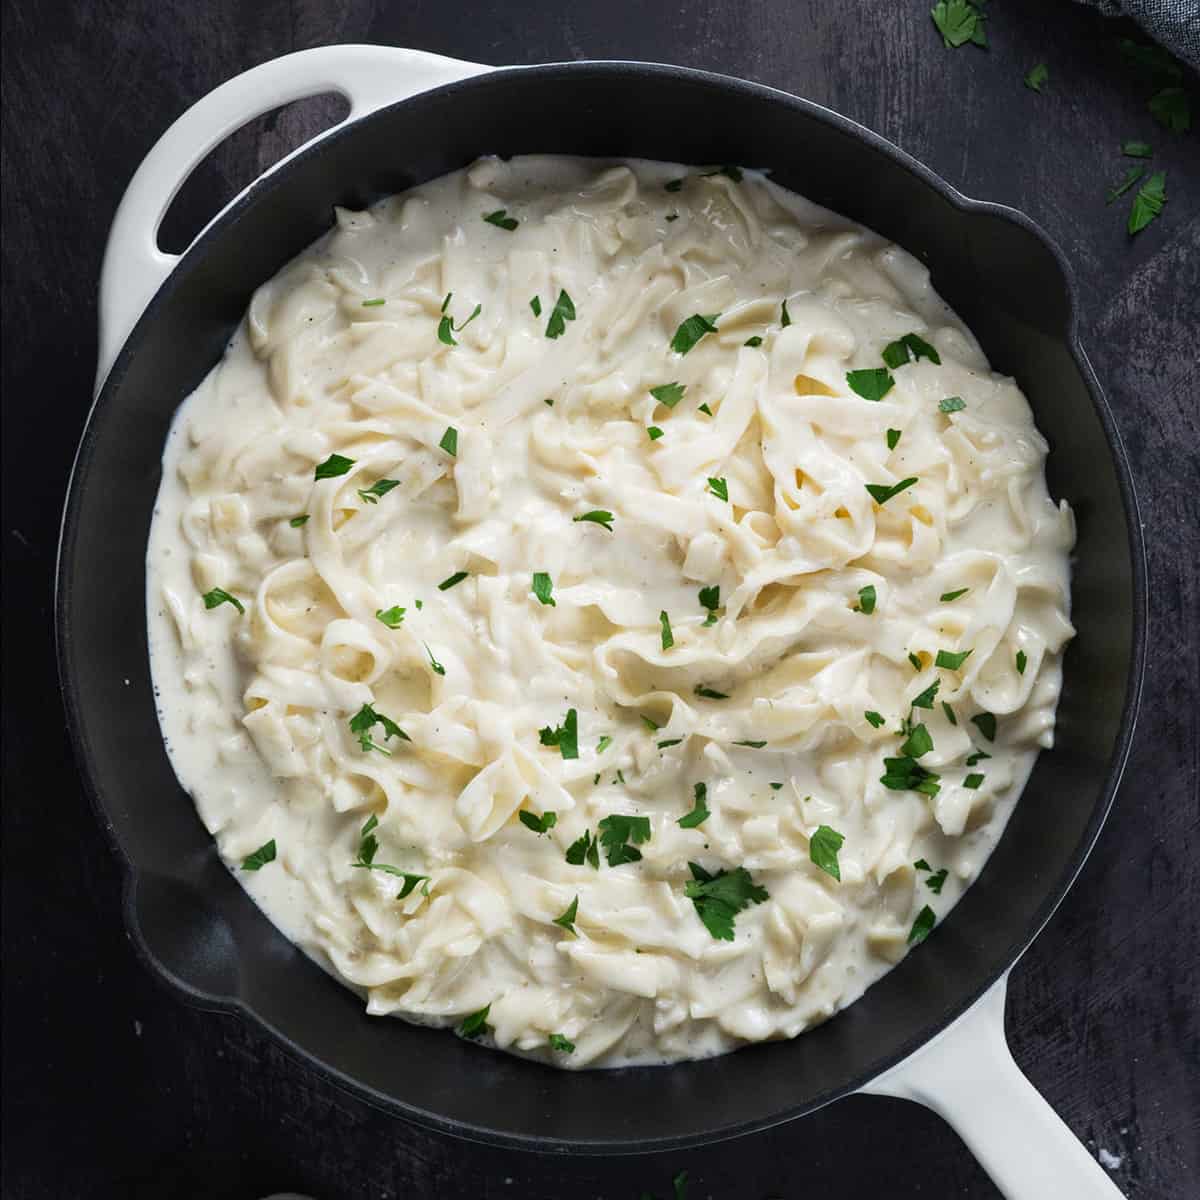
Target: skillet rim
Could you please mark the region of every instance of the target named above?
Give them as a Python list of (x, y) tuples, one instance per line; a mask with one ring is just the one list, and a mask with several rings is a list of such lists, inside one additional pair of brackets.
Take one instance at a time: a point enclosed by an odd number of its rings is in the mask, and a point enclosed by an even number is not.
[[(1112, 807), (1131, 748), (1143, 686), (1148, 625), (1147, 564), (1139, 507), (1126, 451), (1111, 410), (1079, 338), (1078, 291), (1072, 267), (1055, 241), (1029, 215), (1008, 205), (968, 197), (916, 158), (875, 132), (829, 108), (786, 91), (732, 76), (669, 64), (624, 60), (586, 60), (497, 68), (432, 89), (343, 122), (259, 176), (206, 225), (165, 278), (126, 337), (88, 411), (67, 485), (55, 570), (53, 599), (57, 665), (71, 745), (83, 788), (122, 867), (123, 920), (137, 954), (153, 975), (195, 1007), (240, 1015), (262, 1027), (304, 1066), (379, 1110), (441, 1133), (494, 1146), (544, 1153), (578, 1153), (595, 1156), (676, 1150), (747, 1135), (788, 1122), (862, 1089), (948, 1028), (1012, 967), (1052, 917), (1082, 870)], [(240, 997), (217, 995), (195, 986), (168, 968), (147, 945), (134, 904), (140, 872), (122, 843), (93, 776), (91, 747), (74, 666), (83, 653), (71, 635), (72, 571), (78, 540), (79, 514), (95, 481), (88, 473), (96, 439), (95, 414), (109, 406), (159, 310), (178, 287), (185, 267), (203, 257), (211, 241), (272, 190), (283, 185), (292, 169), (365, 124), (425, 97), (496, 85), (519, 76), (568, 77), (584, 74), (633, 74), (650, 80), (681, 76), (713, 89), (744, 93), (794, 111), (832, 127), (909, 172), (966, 216), (993, 216), (1016, 226), (1048, 248), (1061, 277), (1066, 303), (1066, 324), (1054, 338), (1065, 344), (1087, 390), (1108, 445), (1122, 503), (1131, 568), (1131, 644), (1120, 723), (1106, 774), (1082, 837), (1032, 920), (998, 957), (1000, 965), (986, 980), (873, 1068), (800, 1103), (765, 1116), (692, 1133), (660, 1137), (581, 1140), (506, 1132), (436, 1113), (390, 1095), (317, 1058)]]

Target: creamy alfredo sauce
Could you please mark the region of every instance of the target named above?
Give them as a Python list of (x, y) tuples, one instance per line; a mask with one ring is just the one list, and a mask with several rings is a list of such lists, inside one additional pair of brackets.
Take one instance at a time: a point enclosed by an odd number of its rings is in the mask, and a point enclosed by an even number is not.
[[(337, 211), (335, 229), (260, 289), (226, 356), (181, 408), (170, 433), (148, 555), (150, 641), (161, 723), (175, 769), (236, 876), (287, 936), (366, 998), (369, 1012), (477, 1028), (482, 1039), (568, 1067), (693, 1058), (803, 1031), (854, 1000), (947, 913), (993, 848), (1040, 747), (1051, 745), (1069, 608), (1070, 510), (1049, 500), (1042, 470), (1046, 446), (1014, 381), (996, 374), (910, 254), (748, 172), (534, 157), (485, 161), (359, 213)], [(270, 841), (277, 856), (254, 871), (241, 862)]]

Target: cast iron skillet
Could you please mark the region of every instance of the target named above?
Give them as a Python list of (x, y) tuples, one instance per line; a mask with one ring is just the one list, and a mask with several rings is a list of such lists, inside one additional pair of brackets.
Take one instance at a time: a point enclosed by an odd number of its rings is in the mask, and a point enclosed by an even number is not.
[[(1114, 793), (1131, 734), (1140, 682), (1144, 631), (1144, 562), (1128, 467), (1104, 399), (1078, 342), (1070, 274), (1059, 252), (1030, 220), (1011, 209), (970, 201), (889, 143), (815, 104), (745, 82), (672, 67), (624, 63), (582, 63), (496, 71), (433, 90), (351, 122), (299, 153), (240, 197), (192, 246), (139, 319), (103, 385), (83, 437), (64, 516), (56, 596), (61, 680), (75, 748), (99, 813), (127, 866), (127, 919), (134, 942), (152, 968), (196, 1003), (251, 1015), (308, 1063), (390, 1111), (455, 1134), (541, 1150), (604, 1152), (672, 1148), (765, 1128), (858, 1089), (944, 1029), (1008, 969), (1061, 900), (1097, 835)], [(176, 407), (218, 360), (254, 289), (330, 226), (332, 205), (361, 206), (467, 164), (480, 153), (636, 156), (695, 164), (736, 163), (769, 168), (780, 183), (893, 239), (929, 264), (935, 286), (977, 335), (995, 368), (1017, 377), (1052, 448), (1048, 469), (1051, 492), (1070, 501), (1078, 519), (1072, 614), (1079, 633), (1068, 650), (1055, 749), (1043, 754), (1001, 843), (973, 887), (928, 941), (837, 1018), (791, 1042), (752, 1047), (717, 1059), (662, 1068), (566, 1073), (476, 1047), (447, 1034), (365, 1016), (360, 1000), (313, 965), (275, 930), (228, 873), (172, 771), (159, 734), (147, 658), (143, 563), (165, 434)]]

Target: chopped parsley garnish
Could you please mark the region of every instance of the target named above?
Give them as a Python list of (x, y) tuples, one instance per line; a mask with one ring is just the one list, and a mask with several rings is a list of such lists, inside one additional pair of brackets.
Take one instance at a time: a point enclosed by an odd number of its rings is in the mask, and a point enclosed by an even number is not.
[(684, 739), (682, 738), (676, 738), (672, 739), (666, 739), (655, 744), (661, 750), (676, 745), (681, 744)]
[(1174, 133), (1183, 133), (1191, 129), (1191, 111), (1189, 97), (1183, 88), (1175, 86), (1162, 89), (1149, 99), (1148, 104), (1149, 110), (1156, 120), (1165, 128)]
[(1027, 665), (1027, 656), (1023, 650), (1018, 650), (1015, 659), (1015, 663), (1018, 674), (1024, 675)]
[(1165, 192), (1165, 172), (1156, 172), (1140, 187), (1133, 201), (1126, 229), (1130, 235), (1135, 235), (1147, 226), (1159, 216), (1168, 198)]
[(585, 863), (598, 871), (599, 865), (599, 841), (593, 838), (591, 832), (585, 830), (584, 834), (569, 846), (565, 853), (565, 858), (568, 864), (575, 865), (581, 865)]
[(920, 766), (915, 759), (908, 757), (884, 757), (885, 774), (879, 780), (886, 787), (892, 790), (913, 790), (932, 797), (937, 795), (940, 789), (939, 776)]
[(851, 371), (846, 373), (846, 380), (849, 387), (860, 396), (869, 401), (879, 401), (894, 387), (894, 378), (886, 368), (871, 368)]
[(659, 402), (669, 408), (674, 408), (684, 396), (687, 385), (676, 382), (672, 382), (651, 387), (648, 392)]
[(272, 838), (250, 854), (243, 858), (241, 869), (245, 871), (256, 871), (276, 859), (276, 842)]
[(885, 718), (878, 712), (871, 710), (867, 710), (864, 714), (865, 720), (874, 728), (879, 729), (885, 722)]
[(651, 441), (658, 440), (664, 436), (664, 432), (660, 427), (654, 426), (649, 426), (647, 429), (647, 433)]
[(948, 876), (948, 868), (943, 868), (938, 871), (930, 874), (926, 881), (927, 886), (937, 895), (940, 895), (945, 882)]
[(458, 432), (456, 428), (452, 426), (448, 426), (443, 435), (439, 443), (439, 447), (451, 456), (457, 456), (458, 438)]
[(739, 740), (732, 743), (734, 745), (757, 749), (763, 748), (769, 743), (765, 740)]
[(354, 464), (356, 460), (334, 453), (321, 463), (316, 465), (314, 473), (315, 480), (319, 481), (325, 479), (338, 477), (346, 474)]
[(787, 299), (784, 297), (781, 307), (781, 327), (785, 328), (790, 326), (792, 322), (787, 305)]
[(916, 918), (908, 935), (907, 941), (909, 945), (917, 945), (926, 939), (936, 923), (936, 917), (932, 909), (927, 905), (922, 907)]
[(396, 735), (403, 741), (412, 741), (409, 737), (393, 720), (378, 712), (369, 704), (364, 704), (349, 722), (350, 731), (356, 735), (363, 750), (379, 750), (386, 754), (390, 753), (374, 743), (371, 739), (371, 731), (376, 724), (381, 725), (384, 731), (385, 741)]
[(577, 894), (568, 907), (557, 917), (553, 919), (553, 923), (563, 928), (574, 935), (576, 932), (574, 925), (577, 915), (579, 898)]
[(235, 607), (239, 613), (244, 615), (245, 607), (237, 598), (223, 588), (216, 587), (205, 593), (202, 597), (206, 610), (211, 610), (222, 604), (227, 603)]
[(379, 498), (385, 495), (391, 490), (398, 486), (400, 481), (391, 479), (380, 479), (368, 489), (358, 489), (358, 494), (363, 501), (370, 504), (377, 504)]
[(971, 589), (967, 588), (963, 588), (944, 593), (940, 597), (940, 602), (945, 603), (951, 602), (966, 594)]
[[(436, 659), (427, 643), (426, 642), (425, 647), (430, 660), (431, 669), (437, 674), (441, 676), (445, 676), (445, 667)], [(418, 601), (416, 606), (420, 607), (420, 601)]]
[(698, 685), (694, 690), (694, 694), (702, 698), (717, 700), (725, 700), (729, 698), (729, 695), (703, 685)]
[(982, 712), (972, 717), (971, 720), (987, 740), (994, 742), (997, 728), (997, 720), (994, 714), (987, 712)]
[(465, 571), (458, 571), (453, 574), (442, 581), (437, 585), (439, 591), (447, 591), (459, 584), (468, 577), (469, 573)]
[(926, 358), (936, 365), (940, 365), (941, 360), (936, 348), (914, 333), (909, 333), (887, 345), (882, 353), (882, 358), (887, 366), (894, 369), (909, 362)]
[(761, 346), (763, 343), (763, 337), (756, 335), (748, 339), (743, 346), (755, 348)]
[(948, 722), (953, 726), (957, 726), (957, 719), (953, 709), (948, 702), (943, 701), (941, 705), (944, 714)]
[(783, 782), (772, 782), (768, 784), (772, 790), (777, 791), (783, 788)]
[(907, 654), (908, 660), (915, 670), (919, 672), (924, 668), (920, 658), (915, 653), (911, 652)]
[(303, 526), (310, 520), (310, 514), (301, 514), (290, 519), (289, 525), (294, 528), (298, 528)]
[(559, 296), (549, 317), (545, 333), (546, 338), (557, 339), (565, 332), (567, 321), (574, 321), (576, 317), (576, 311), (572, 299), (565, 290), (560, 290)]
[(950, 414), (956, 412), (963, 411), (966, 407), (965, 401), (960, 396), (950, 396), (942, 399), (939, 403), (938, 407), (941, 412), (945, 414)]
[(661, 728), (661, 725), (648, 716), (641, 714), (640, 718), (644, 724), (651, 732), (655, 732)]
[(708, 611), (704, 625), (709, 626), (715, 624), (717, 620), (717, 612), (720, 607), (720, 586), (701, 587), (698, 594), (700, 606)]
[(685, 181), (682, 177), (667, 182), (663, 187), (668, 192), (675, 193), (681, 190)]
[(889, 428), (886, 432), (886, 440), (889, 451), (894, 450), (902, 435), (902, 431)]
[(567, 1053), (573, 1053), (576, 1045), (563, 1035), (558, 1033), (553, 1033), (549, 1036), (548, 1043), (550, 1048), (558, 1052)]
[(386, 299), (382, 298), (371, 299), (363, 300), (361, 303), (363, 307), (368, 307), (381, 306), (386, 304)]
[(443, 302), (437, 334), (438, 340), (448, 346), (454, 346), (458, 344), (453, 334), (466, 328), (481, 313), (481, 305), (477, 304), (468, 318), (460, 324), (456, 325), (446, 310), (453, 294), (449, 292)]
[(982, 750), (976, 750), (965, 760), (968, 767), (973, 766), (983, 760), (989, 759), (993, 756)]
[(539, 732), (540, 745), (560, 748), (561, 757), (565, 760), (578, 758), (577, 713), (576, 708), (570, 708), (567, 713), (563, 723), (556, 728), (544, 727)]
[(728, 502), (728, 488), (726, 479), (722, 477), (709, 477), (707, 481), (708, 489), (713, 494), (722, 501)]
[(931, 865), (923, 858), (916, 860), (913, 864), (914, 868), (919, 869), (917, 870), (931, 871), (932, 869)]
[(930, 686), (913, 698), (910, 706), (913, 708), (932, 709), (934, 700), (940, 687), (940, 680), (935, 680)]
[(542, 305), (539, 296), (535, 295), (529, 300), (529, 305), (535, 317), (540, 317), (542, 310)]
[(899, 748), (899, 753), (906, 758), (916, 759), (933, 750), (933, 741), (925, 725), (921, 723), (913, 727), (905, 741)]
[(859, 602), (853, 610), (870, 616), (874, 611), (876, 606), (876, 590), (874, 585), (866, 585), (858, 590)]
[(662, 649), (665, 651), (673, 647), (674, 643), (673, 635), (668, 614), (666, 610), (661, 610), (659, 616), (661, 631), (661, 641)]
[(761, 903), (769, 898), (766, 889), (755, 884), (745, 868), (739, 867), (730, 871), (722, 870), (712, 875), (695, 862), (688, 862), (693, 878), (686, 884), (685, 895), (692, 900), (701, 920), (713, 938), (718, 940), (733, 941), (735, 916), (751, 904)]
[(614, 517), (612, 512), (605, 510), (592, 510), (586, 513), (572, 517), (573, 522), (591, 522), (602, 526), (610, 532), (613, 531), (612, 521)]
[(702, 824), (711, 814), (706, 803), (706, 784), (701, 782), (694, 785), (694, 804), (693, 809), (676, 821), (679, 827), (687, 829), (695, 828)]
[(1038, 63), (1025, 75), (1023, 81), (1026, 87), (1040, 93), (1049, 77), (1049, 72), (1045, 63)]
[(651, 825), (648, 817), (613, 814), (602, 819), (598, 824), (599, 842), (603, 845), (609, 867), (641, 861), (642, 855), (631, 843), (643, 844), (651, 838)]
[(487, 1006), (467, 1016), (460, 1025), (458, 1031), (463, 1037), (472, 1038), (478, 1036), (487, 1029), (487, 1020), (490, 1010), (490, 1002)]
[(543, 403), (549, 407), (554, 408), (554, 400), (551, 398), (544, 398)]
[(703, 179), (716, 176), (723, 176), (728, 178), (734, 182), (742, 182), (743, 178), (742, 170), (739, 167), (730, 165), (723, 165), (716, 169), (702, 174)]
[(971, 648), (961, 652), (948, 652), (940, 649), (936, 654), (935, 665), (939, 668), (951, 670), (959, 670), (973, 651)]
[(959, 48), (969, 42), (985, 48), (988, 44), (984, 27), (985, 15), (973, 0), (938, 0), (931, 11), (932, 20), (942, 37), (946, 48)]
[(376, 610), (375, 614), (378, 620), (391, 629), (396, 629), (401, 625), (406, 611), (405, 607), (397, 606), (393, 606), (386, 610)]
[(507, 210), (501, 209), (482, 216), (484, 221), (507, 231), (513, 231), (518, 227), (519, 221), (507, 216)]
[(682, 322), (671, 339), (670, 348), (681, 355), (685, 355), (707, 334), (717, 332), (719, 327), (715, 324), (721, 313), (715, 313), (710, 315), (694, 314)]
[(406, 872), (393, 865), (374, 862), (378, 847), (378, 841), (373, 832), (378, 825), (378, 817), (372, 814), (364, 824), (360, 833), (360, 844), (356, 860), (350, 864), (352, 868), (378, 871), (400, 878), (404, 881), (397, 899), (404, 899), (413, 891), (418, 883), (429, 878), (425, 875)]
[(698, 411), (702, 412), (711, 417), (714, 415), (707, 403), (703, 403), (698, 406)]
[(918, 477), (909, 477), (893, 485), (865, 484), (866, 489), (875, 501), (880, 505), (886, 504), (889, 500), (918, 482)]
[(1153, 150), (1151, 145), (1145, 142), (1137, 141), (1127, 141), (1122, 144), (1121, 150), (1124, 156), (1136, 158), (1150, 158), (1153, 154)]
[(810, 839), (809, 847), (811, 860), (817, 867), (837, 880), (841, 881), (838, 853), (844, 842), (844, 836), (827, 825), (820, 825)]
[(963, 786), (973, 790), (978, 789), (984, 780), (984, 775), (980, 773), (970, 773), (964, 779)]
[(605, 734), (607, 735), (602, 735), (598, 742), (596, 752), (597, 754), (601, 754), (614, 742), (612, 736)]
[(1106, 199), (1106, 204), (1111, 204), (1145, 176), (1147, 170), (1143, 167), (1134, 166), (1129, 169), (1124, 177), (1120, 182), (1109, 189)]
[(556, 601), (552, 598), (553, 583), (550, 575), (545, 572), (535, 572), (532, 577), (532, 591), (541, 604), (547, 606), (556, 606)]
[(553, 811), (544, 812), (540, 817), (525, 809), (521, 809), (518, 813), (519, 820), (527, 828), (538, 834), (545, 834), (557, 823), (557, 813)]

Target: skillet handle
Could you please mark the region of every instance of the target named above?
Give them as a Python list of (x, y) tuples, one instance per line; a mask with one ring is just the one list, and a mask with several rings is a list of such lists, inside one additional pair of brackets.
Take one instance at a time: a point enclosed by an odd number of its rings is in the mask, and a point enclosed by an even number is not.
[(115, 215), (104, 256), (100, 284), (97, 392), (136, 320), (180, 258), (160, 251), (157, 241), (158, 228), (174, 196), (196, 166), (214, 146), (251, 119), (291, 101), (328, 92), (340, 93), (352, 105), (345, 120), (318, 135), (306, 145), (371, 111), (441, 85), (484, 72), (491, 68), (416, 50), (370, 45), (335, 45), (301, 51), (266, 62), (222, 84), (193, 105), (169, 127), (146, 156), (128, 186)]
[(898, 1065), (866, 1086), (862, 1091), (920, 1102), (942, 1116), (956, 1131), (1008, 1200), (1116, 1200), (1123, 1194), (1082, 1144), (1016, 1065), (1003, 1034), (1007, 973), (950, 1027)]

